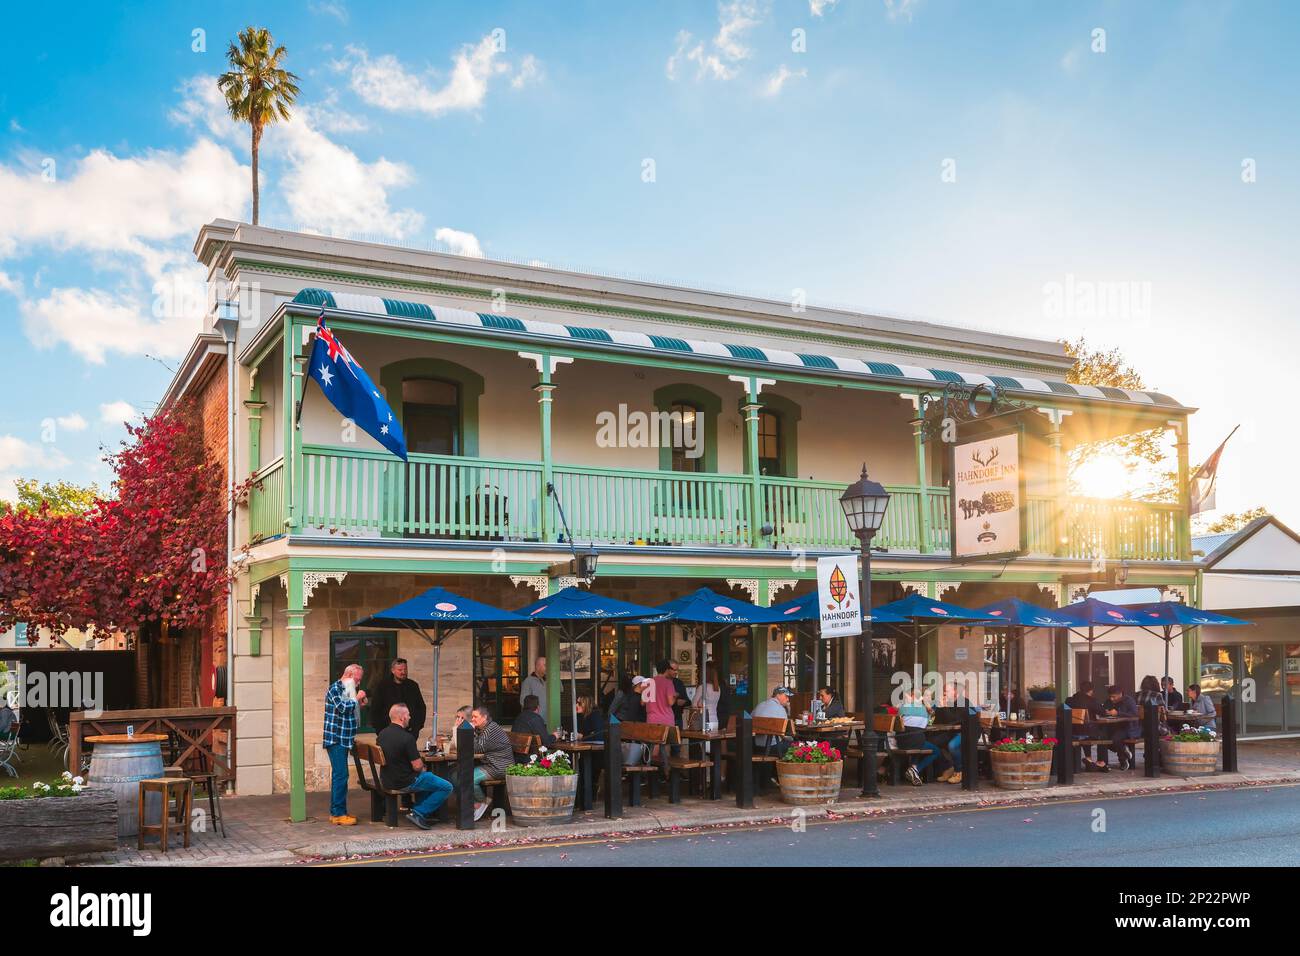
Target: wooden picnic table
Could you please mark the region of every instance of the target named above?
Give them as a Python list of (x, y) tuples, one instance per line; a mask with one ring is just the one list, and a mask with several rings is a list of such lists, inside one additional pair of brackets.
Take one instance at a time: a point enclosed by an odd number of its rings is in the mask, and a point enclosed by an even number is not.
[(1216, 719), (1218, 714), (1206, 714), (1193, 711), (1166, 711), (1166, 723), (1176, 720), (1191, 722), (1208, 722)]
[(723, 729), (709, 730), (695, 730), (681, 729), (679, 732), (682, 739), (687, 741), (688, 757), (692, 743), (698, 743), (702, 757), (705, 744), (711, 742), (717, 744), (711, 748), (711, 759), (710, 780), (706, 799), (721, 800), (721, 789), (722, 741), (735, 739), (737, 732)]
[(578, 810), (589, 811), (593, 808), (594, 779), (597, 771), (596, 754), (605, 752), (605, 745), (603, 741), (595, 740), (579, 740), (575, 741), (557, 741), (553, 748), (576, 756), (579, 783), (576, 801)]
[(1055, 719), (1040, 719), (1028, 718), (1024, 720), (1014, 719), (998, 719), (994, 726), (997, 727), (1003, 727), (1014, 730), (1031, 730), (1055, 724)]

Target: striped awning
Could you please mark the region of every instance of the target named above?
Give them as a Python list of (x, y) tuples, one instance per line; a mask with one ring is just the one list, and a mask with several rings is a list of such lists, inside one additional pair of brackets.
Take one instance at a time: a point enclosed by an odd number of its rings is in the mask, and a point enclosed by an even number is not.
[(932, 386), (950, 383), (997, 386), (1001, 390), (1048, 394), (1182, 409), (1181, 404), (1163, 393), (1057, 382), (1021, 376), (989, 375), (843, 357), (682, 338), (630, 331), (558, 324), (351, 293), (338, 293), (316, 288), (304, 288), (294, 297), (293, 302), (332, 310), (426, 321), (443, 325), (516, 333), (548, 340), (568, 340), (580, 343), (601, 343), (628, 348), (711, 358), (734, 359), (780, 367), (835, 371), (873, 380), (886, 380), (900, 384)]

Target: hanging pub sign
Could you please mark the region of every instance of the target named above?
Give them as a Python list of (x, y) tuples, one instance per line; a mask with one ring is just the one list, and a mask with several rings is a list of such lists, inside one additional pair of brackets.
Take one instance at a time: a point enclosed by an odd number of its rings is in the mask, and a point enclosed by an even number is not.
[(855, 636), (862, 633), (861, 607), (859, 601), (859, 582), (858, 559), (855, 554), (819, 558), (817, 564), (818, 602), (820, 614), (821, 636), (825, 638)]
[(952, 555), (954, 559), (1007, 557), (1024, 552), (1023, 529), (1024, 482), (1021, 467), (1021, 431), (1017, 428), (959, 441), (953, 445), (951, 464), (951, 497)]

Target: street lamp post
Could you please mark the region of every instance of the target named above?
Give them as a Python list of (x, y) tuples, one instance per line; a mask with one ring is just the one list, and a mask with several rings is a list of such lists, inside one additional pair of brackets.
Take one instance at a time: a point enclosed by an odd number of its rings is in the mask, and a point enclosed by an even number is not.
[(862, 555), (861, 566), (860, 599), (863, 620), (856, 692), (856, 707), (862, 713), (865, 726), (863, 737), (863, 797), (879, 797), (875, 760), (878, 744), (874, 726), (874, 668), (872, 642), (871, 600), (871, 541), (881, 526), (890, 496), (883, 486), (869, 479), (864, 462), (859, 480), (845, 489), (839, 500), (850, 529), (858, 539)]

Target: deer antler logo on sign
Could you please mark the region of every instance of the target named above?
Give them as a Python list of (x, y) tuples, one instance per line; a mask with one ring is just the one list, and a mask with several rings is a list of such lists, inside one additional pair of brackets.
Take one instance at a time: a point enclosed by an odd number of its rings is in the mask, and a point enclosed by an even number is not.
[(974, 462), (983, 467), (988, 467), (998, 458), (999, 450), (997, 446), (993, 446), (990, 451), (986, 459), (978, 449), (971, 452), (971, 457)]

